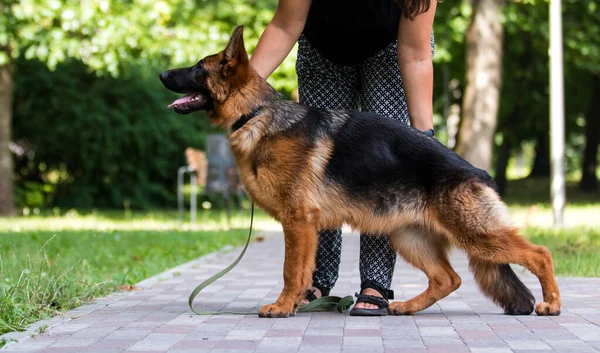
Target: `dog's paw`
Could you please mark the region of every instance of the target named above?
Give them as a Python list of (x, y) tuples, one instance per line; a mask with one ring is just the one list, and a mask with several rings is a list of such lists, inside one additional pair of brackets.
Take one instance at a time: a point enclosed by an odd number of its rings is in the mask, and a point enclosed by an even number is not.
[(269, 304), (262, 306), (258, 312), (259, 317), (264, 318), (286, 318), (290, 316), (294, 316), (293, 306), (283, 306), (275, 303), (273, 304)]
[(415, 314), (415, 311), (409, 308), (407, 304), (407, 302), (403, 302), (398, 301), (391, 303), (388, 308), (389, 313), (393, 315), (411, 315)]
[(537, 315), (544, 316), (556, 316), (560, 315), (561, 312), (559, 303), (553, 303), (553, 304), (546, 302), (541, 302), (537, 304), (536, 303), (535, 311)]

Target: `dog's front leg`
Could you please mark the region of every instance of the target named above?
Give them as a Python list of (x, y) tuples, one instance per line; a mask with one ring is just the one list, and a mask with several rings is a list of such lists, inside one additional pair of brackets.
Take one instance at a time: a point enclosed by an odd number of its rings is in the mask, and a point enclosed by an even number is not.
[(282, 292), (276, 302), (272, 304), (265, 305), (260, 309), (258, 313), (260, 317), (288, 317), (296, 312), (302, 296), (305, 292), (312, 284), (312, 276), (314, 271), (314, 267), (317, 244), (317, 233), (315, 225), (316, 211), (310, 212), (303, 210), (298, 212), (288, 221), (282, 222), (284, 232), (285, 242), (284, 279), (284, 287)]

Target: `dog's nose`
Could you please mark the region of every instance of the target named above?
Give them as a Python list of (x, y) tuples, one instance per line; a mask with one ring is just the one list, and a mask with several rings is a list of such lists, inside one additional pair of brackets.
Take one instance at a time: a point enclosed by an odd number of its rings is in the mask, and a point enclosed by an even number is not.
[(161, 81), (165, 82), (164, 81), (168, 80), (171, 75), (172, 74), (168, 71), (164, 71), (166, 72), (162, 72), (159, 76), (161, 80)]

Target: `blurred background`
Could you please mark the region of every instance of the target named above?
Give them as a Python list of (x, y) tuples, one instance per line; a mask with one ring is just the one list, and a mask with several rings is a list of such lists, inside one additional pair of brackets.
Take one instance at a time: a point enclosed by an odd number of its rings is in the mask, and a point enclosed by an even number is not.
[[(168, 68), (192, 65), (205, 56), (222, 50), (234, 26), (243, 24), (246, 47), (250, 54), (275, 10), (277, 0), (20, 0), (0, 1), (0, 250), (3, 260), (0, 290), (13, 299), (1, 313), (0, 333), (21, 329), (32, 319), (63, 310), (117, 288), (126, 289), (139, 280), (207, 252), (242, 242), (248, 219), (248, 201), (243, 199), (230, 220), (223, 212), (224, 203), (207, 196), (198, 198), (197, 226), (189, 226), (189, 184), (185, 189), (186, 216), (182, 225), (177, 222), (177, 168), (191, 164), (186, 148), (206, 152), (209, 135), (224, 133), (210, 126), (203, 114), (177, 115), (165, 107), (176, 97), (161, 86), (157, 74)], [(438, 5), (435, 23), (435, 77), (434, 98), (436, 138), (494, 176), (516, 222), (534, 242), (549, 244), (557, 259), (557, 273), (567, 275), (600, 276), (600, 262), (595, 255), (600, 249), (600, 205), (598, 153), (600, 129), (600, 9), (597, 0), (563, 0), (566, 201), (565, 229), (553, 229), (550, 202), (550, 149), (549, 0), (445, 0)], [(288, 98), (297, 99), (295, 49), (268, 81)], [(48, 282), (25, 282), (23, 273), (44, 274)], [(258, 228), (275, 227), (268, 218), (258, 214)], [(478, 85), (482, 78), (491, 78), (486, 85)], [(37, 311), (28, 311), (26, 302)]]
[[(276, 7), (276, 0), (220, 0), (118, 1), (104, 0), (74, 1), (57, 0), (45, 1), (3, 1), (0, 10), (0, 44), (2, 147), (0, 214), (22, 213), (23, 208), (122, 208), (125, 201), (133, 209), (171, 208), (175, 206), (175, 172), (184, 162), (185, 147), (204, 149), (207, 134), (214, 132), (201, 114), (178, 116), (164, 107), (174, 97), (160, 85), (156, 74), (167, 68), (192, 65), (204, 56), (222, 50), (234, 25), (244, 24), (246, 45), (250, 54)], [(446, 0), (438, 7), (435, 25), (435, 124), (438, 139), (496, 177), (503, 193), (512, 194), (504, 185), (505, 179), (548, 178), (550, 167), (549, 138), (549, 41), (548, 0), (478, 1), (474, 8), (468, 1)], [(564, 4), (564, 44), (566, 155), (568, 180), (584, 191), (595, 192), (598, 183), (597, 148), (600, 131), (600, 112), (596, 107), (600, 99), (600, 11), (594, 0), (566, 0)], [(294, 51), (269, 80), (277, 90), (295, 100), (297, 95)], [(489, 75), (501, 77), (484, 86), (469, 85), (468, 78)], [(468, 35), (483, 26), (497, 25), (500, 30), (488, 32), (482, 36)], [(486, 46), (494, 50), (480, 51), (467, 60), (468, 49)], [(8, 193), (7, 179), (14, 179), (14, 201)], [(497, 99), (486, 98), (486, 105), (477, 104), (497, 90)], [(486, 5), (496, 12), (494, 16), (484, 15)], [(14, 163), (11, 170), (5, 160), (10, 157)], [(470, 90), (474, 98), (466, 99), (465, 93)], [(5, 134), (11, 125), (12, 135)]]

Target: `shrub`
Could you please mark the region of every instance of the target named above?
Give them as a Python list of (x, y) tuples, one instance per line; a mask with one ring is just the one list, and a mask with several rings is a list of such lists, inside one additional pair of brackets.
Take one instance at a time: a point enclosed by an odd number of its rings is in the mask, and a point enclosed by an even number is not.
[(166, 106), (175, 96), (163, 88), (158, 79), (158, 71), (147, 68), (129, 68), (122, 77), (98, 76), (92, 72), (81, 62), (69, 61), (58, 65), (55, 71), (51, 71), (43, 64), (35, 60), (20, 59), (16, 61), (13, 138), (19, 150), (15, 171), (17, 202), (22, 206), (56, 206), (86, 208), (97, 207), (116, 207), (147, 208), (175, 206), (176, 169), (185, 163), (184, 152), (186, 147), (203, 148), (207, 133), (219, 131), (211, 128), (205, 116), (198, 114), (182, 116), (167, 110)]

